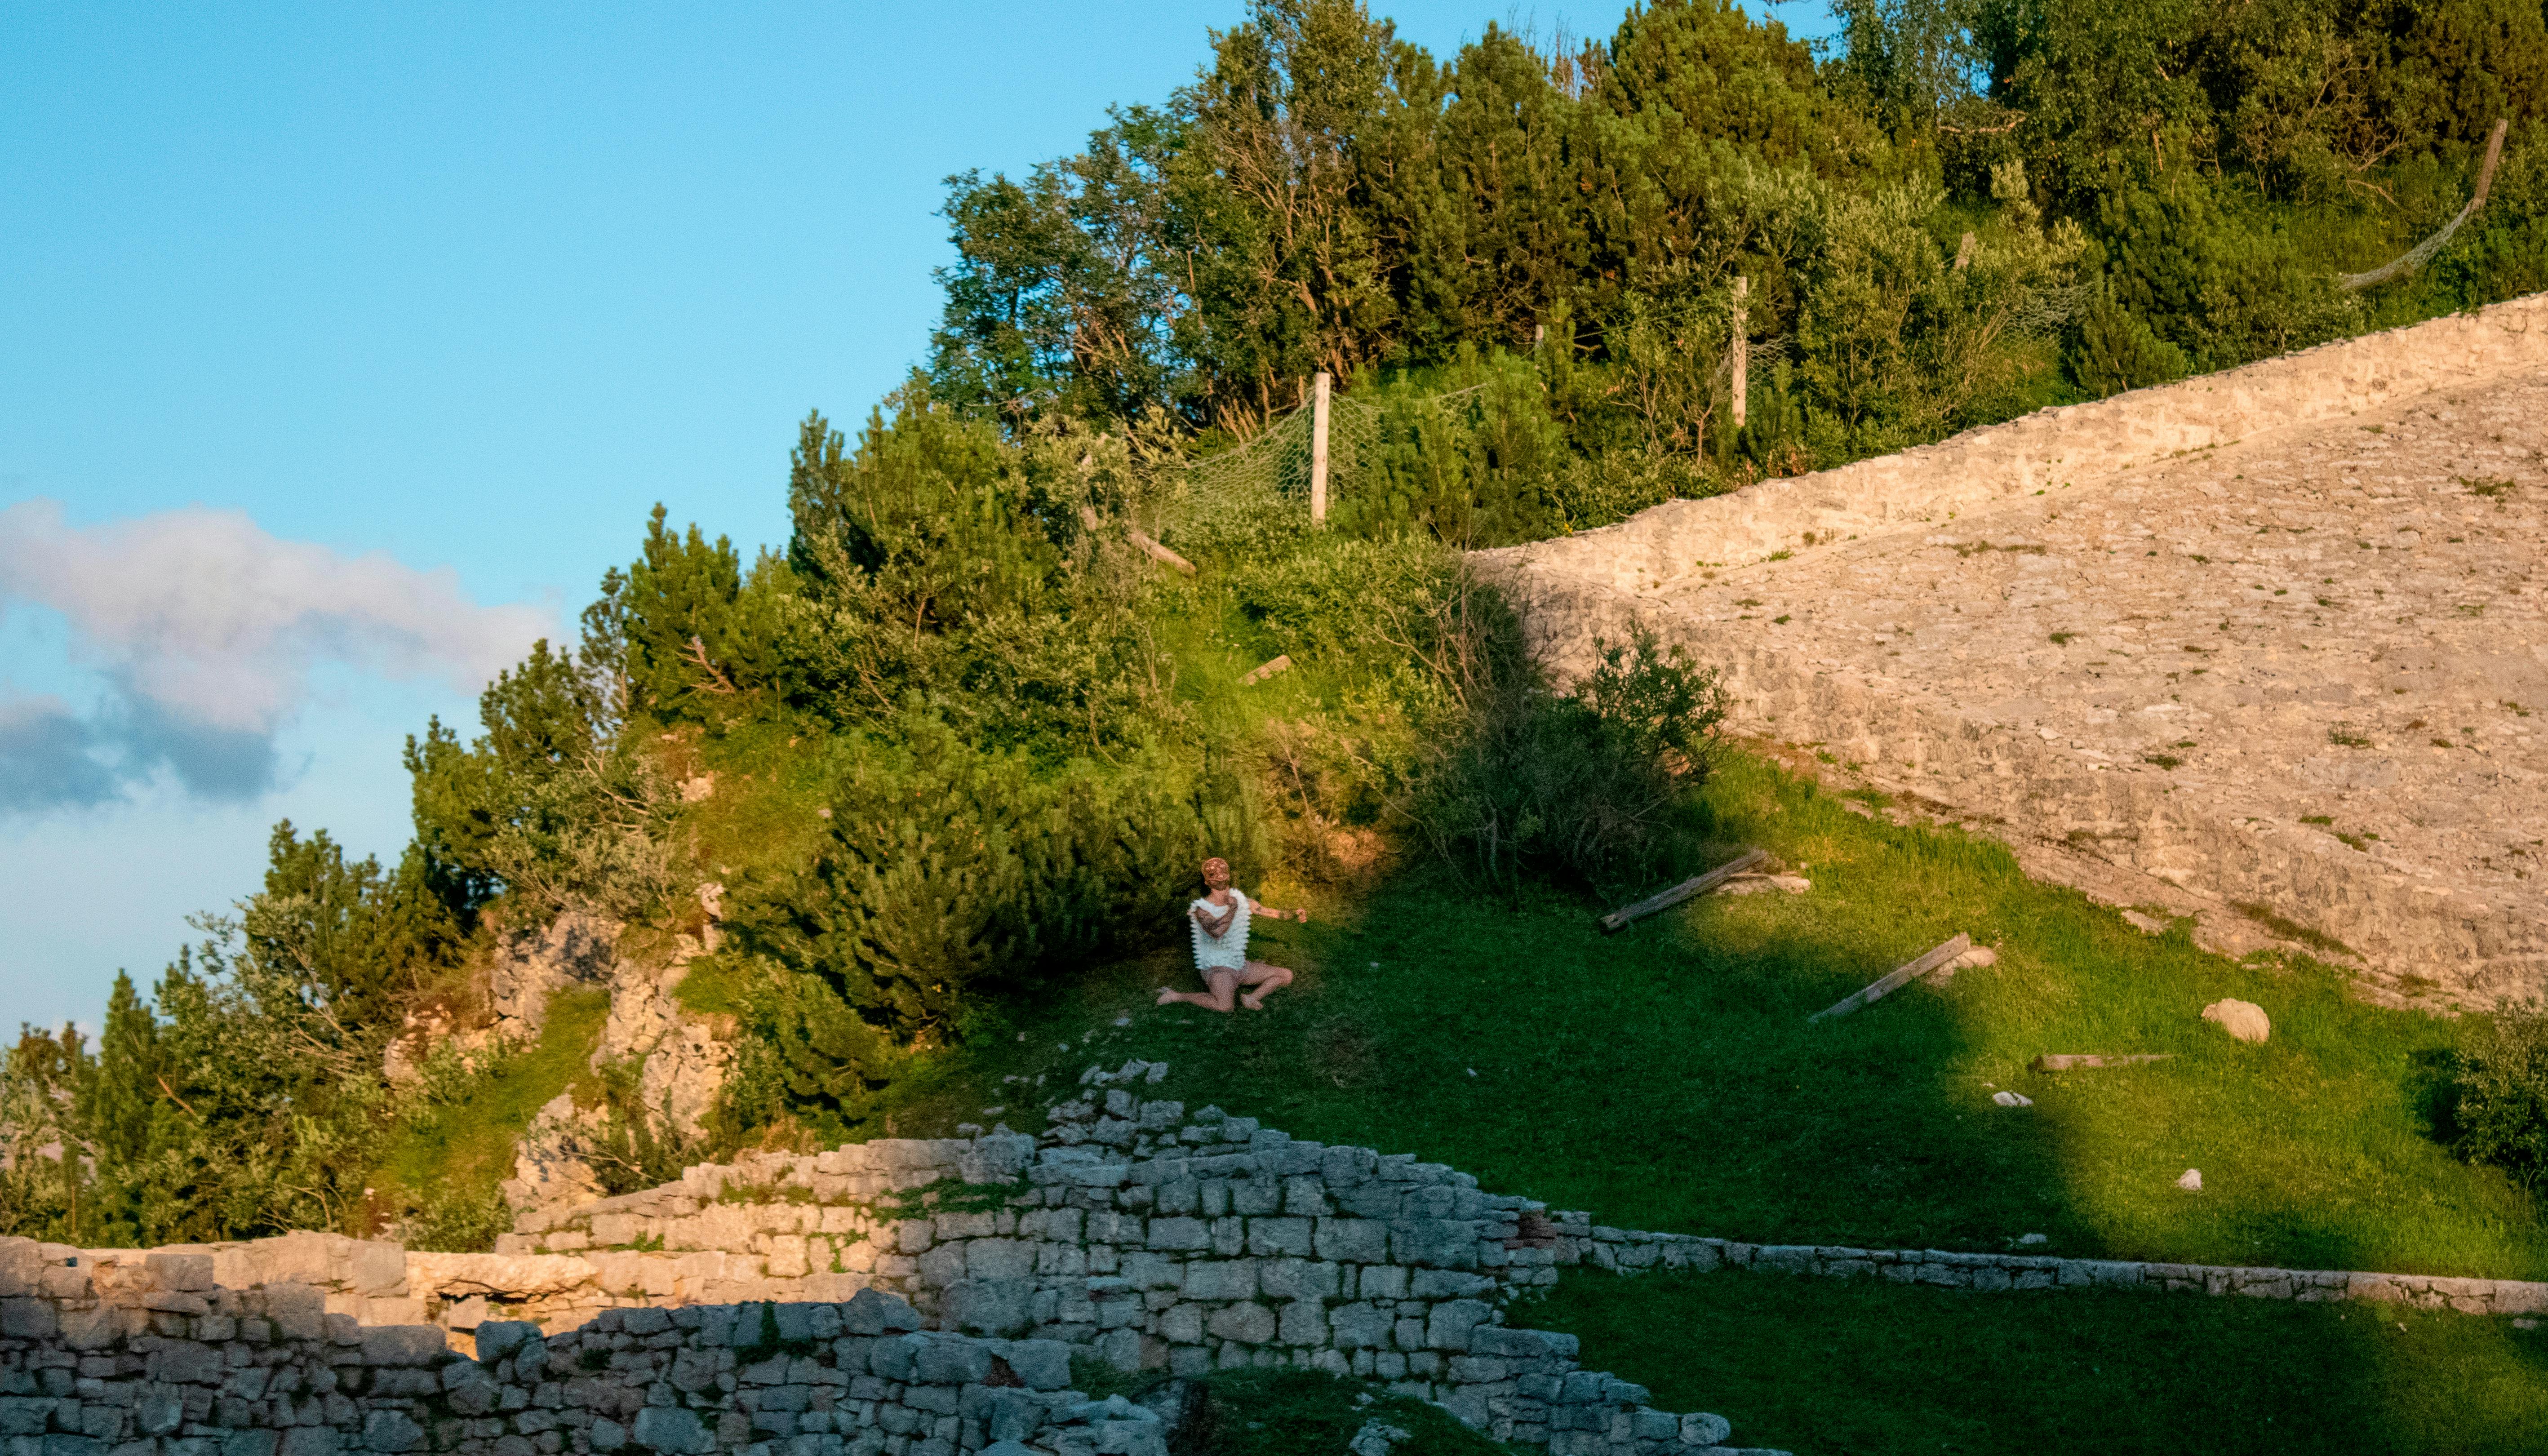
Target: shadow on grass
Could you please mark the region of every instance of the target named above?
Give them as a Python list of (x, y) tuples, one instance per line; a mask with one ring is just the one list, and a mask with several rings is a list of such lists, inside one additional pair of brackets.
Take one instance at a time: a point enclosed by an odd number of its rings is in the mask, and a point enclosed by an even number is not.
[(2040, 1453), (2048, 1451), (2255, 1453), (2509, 1453), (2548, 1449), (2548, 1384), (2539, 1380), (2548, 1331), (2512, 1329), (2502, 1321), (2363, 1304), (2309, 1304), (2105, 1290), (1993, 1294), (1732, 1270), (1704, 1274), (1570, 1275), (1551, 1298), (1513, 1311), (1516, 1321), (1579, 1334), (1587, 1355), (1652, 1388), (1658, 1406), (1725, 1414), (1742, 1437), (1815, 1453)]
[[(1025, 1127), (1090, 1063), (1168, 1060), (1161, 1094), (1221, 1105), (1304, 1138), (1413, 1152), (1606, 1224), (1770, 1242), (2006, 1250), (2097, 1257), (2548, 1278), (2548, 1246), (2533, 1202), (2496, 1173), (2456, 1163), (2433, 1142), (2426, 1069), (2456, 1044), (2451, 1024), (2361, 1004), (2322, 966), (2233, 964), (2174, 935), (2148, 938), (2074, 892), (2028, 880), (2002, 847), (1956, 832), (1891, 827), (1755, 761), (1737, 761), (1707, 794), (1721, 836), (1765, 847), (1814, 882), (1811, 893), (1709, 897), (1605, 939), (1582, 899), (1544, 891), (1512, 904), (1417, 871), (1401, 874), (1312, 927), (1268, 927), (1255, 954), (1302, 971), (1258, 1016), (1149, 1008), (1151, 990), (1193, 975), (1181, 953), (1101, 968), (911, 1085), (893, 1108), (905, 1136), (998, 1116)], [(2509, 1389), (2537, 1376), (2538, 1346), (2496, 1321), (2402, 1312), (2407, 1338), (2372, 1337), (2385, 1306), (2297, 1307), (2184, 1296), (1993, 1296), (1724, 1274), (1620, 1286), (1635, 1339), (1587, 1338), (1586, 1362), (1657, 1387), (1659, 1405), (1727, 1413), (1750, 1440), (1818, 1451), (2057, 1448), (2215, 1449), (2203, 1423), (2252, 1411), (2253, 1449), (2438, 1449), (2442, 1390), (2464, 1393), (2480, 1449), (2521, 1449), (2537, 1410)], [(1999, 963), (1918, 983), (1842, 1021), (1809, 1026), (1810, 1015), (1958, 931), (1999, 949)], [(2225, 995), (2265, 1005), (2276, 1031), (2264, 1047), (2231, 1043), (2199, 1010)], [(2034, 1074), (2028, 1062), (2050, 1051), (2168, 1052), (2172, 1060), (2099, 1073)], [(1685, 1394), (1664, 1395), (1678, 1330), (1723, 1320)], [(1757, 1413), (1712, 1392), (1759, 1389)], [(2186, 1167), (2204, 1170), (2201, 1195), (2174, 1186)], [(2033, 1107), (1995, 1106), (2001, 1090), (2025, 1092)], [(1931, 1419), (1963, 1434), (1916, 1439)], [(1942, 1360), (1974, 1390), (1939, 1382)], [(2387, 1448), (2355, 1437), (2395, 1429)]]

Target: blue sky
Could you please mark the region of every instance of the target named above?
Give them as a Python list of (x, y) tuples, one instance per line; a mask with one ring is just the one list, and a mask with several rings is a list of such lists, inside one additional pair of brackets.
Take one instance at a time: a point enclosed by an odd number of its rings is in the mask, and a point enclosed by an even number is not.
[[(0, 19), (0, 1023), (94, 1020), (118, 966), (147, 982), (186, 938), (189, 913), (220, 909), (255, 887), (270, 826), (284, 816), (390, 860), (409, 832), (400, 743), (433, 714), (474, 723), (472, 683), (536, 633), (573, 620), (604, 567), (625, 560), (654, 501), (752, 547), (783, 540), (786, 447), (807, 409), (857, 417), (918, 359), (939, 303), (928, 273), (947, 258), (941, 179), (965, 167), (1016, 170), (1074, 147), (1114, 102), (1158, 101), (1190, 75), (1242, 0), (956, 5), (12, 6)], [(1444, 54), (1491, 19), (1607, 34), (1618, 6), (1382, 3), (1407, 36)]]

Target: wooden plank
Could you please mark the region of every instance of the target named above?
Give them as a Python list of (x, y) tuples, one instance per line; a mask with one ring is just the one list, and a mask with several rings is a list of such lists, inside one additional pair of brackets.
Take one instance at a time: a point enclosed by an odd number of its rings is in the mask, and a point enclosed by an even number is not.
[(1766, 851), (1754, 849), (1723, 865), (1689, 879), (1650, 897), (1600, 918), (1597, 923), (1604, 932), (1613, 932), (1628, 924), (1715, 888), (1734, 876), (1754, 867), (1767, 860)]
[[(1180, 555), (1139, 529), (1127, 526), (1128, 535), (1135, 545), (1154, 559), (1191, 577), (1197, 574), (1192, 564)], [(1101, 518), (1094, 507), (1084, 504), (1079, 507), (1079, 517), (1092, 535), (1102, 529)]]
[(1154, 559), (1190, 577), (1196, 576), (1196, 569), (1188, 560), (1138, 529), (1130, 529), (1130, 535), (1135, 544)]
[(1972, 948), (1968, 935), (1958, 935), (1899, 967), (1858, 992), (1810, 1018), (1809, 1022), (1840, 1018), (1877, 1000), (1910, 981), (1952, 961)]
[(2143, 1053), (2116, 1055), (2096, 1054), (2041, 1054), (2030, 1064), (2033, 1070), (2043, 1072), (2113, 1067), (2137, 1064), (2171, 1058), (2175, 1053)]
[(1266, 662), (1242, 677), (1240, 685), (1249, 686), (1290, 669), (1293, 664), (1287, 653)]

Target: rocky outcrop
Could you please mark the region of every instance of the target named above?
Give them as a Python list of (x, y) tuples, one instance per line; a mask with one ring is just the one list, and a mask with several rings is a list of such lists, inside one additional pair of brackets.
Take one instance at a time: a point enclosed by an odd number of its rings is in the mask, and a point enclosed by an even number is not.
[(487, 990), (495, 1037), (517, 1046), (536, 1041), (544, 1024), (549, 1000), (563, 990), (610, 985), (619, 977), (615, 950), (621, 927), (613, 922), (578, 911), (565, 911), (544, 925), (505, 931), (487, 973)]

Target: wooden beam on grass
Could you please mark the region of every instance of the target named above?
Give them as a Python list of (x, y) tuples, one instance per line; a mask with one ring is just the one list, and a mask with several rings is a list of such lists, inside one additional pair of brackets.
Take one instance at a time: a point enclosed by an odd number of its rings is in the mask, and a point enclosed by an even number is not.
[(1613, 932), (1628, 924), (1712, 890), (1737, 875), (1758, 865), (1767, 859), (1765, 850), (1753, 849), (1725, 864), (1600, 918), (1597, 923), (1604, 932)]
[(1865, 988), (1809, 1019), (1813, 1022), (1844, 1017), (1879, 999), (1912, 980), (1952, 961), (1972, 948), (1968, 935), (1958, 935), (1897, 968)]
[(1240, 681), (1241, 686), (1251, 686), (1291, 668), (1293, 664), (1287, 653), (1274, 658), (1245, 674)]
[(2030, 1065), (2034, 1071), (2045, 1072), (2124, 1066), (2171, 1058), (2175, 1053), (2114, 1054), (2040, 1054)]

